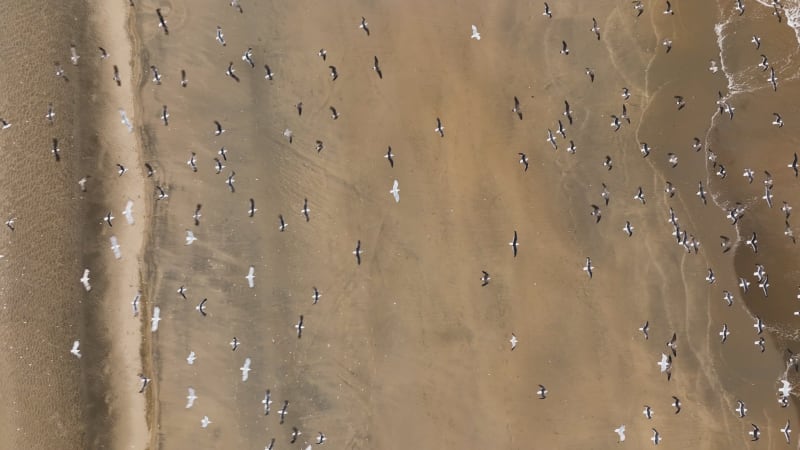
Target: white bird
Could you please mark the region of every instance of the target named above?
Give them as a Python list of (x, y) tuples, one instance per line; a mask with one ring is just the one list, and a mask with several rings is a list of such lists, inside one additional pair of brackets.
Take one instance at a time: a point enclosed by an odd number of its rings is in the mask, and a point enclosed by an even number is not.
[(123, 214), (125, 216), (126, 220), (129, 225), (133, 225), (134, 223), (133, 213), (132, 209), (133, 207), (133, 202), (132, 200), (128, 200), (124, 209)]
[(186, 359), (186, 360), (189, 365), (193, 365), (194, 362), (197, 358), (195, 352), (191, 351)]
[(400, 191), (398, 186), (399, 186), (398, 180), (394, 180), (393, 186), (391, 190), (389, 191), (393, 196), (396, 202), (399, 202), (400, 199), (399, 192)]
[(782, 387), (777, 391), (781, 394), (782, 397), (789, 397), (790, 394), (792, 389), (791, 384), (785, 379), (779, 381), (782, 383)]
[(661, 360), (656, 364), (659, 366), (662, 373), (667, 371), (670, 369), (671, 365), (671, 359), (672, 358), (667, 355), (662, 353), (661, 358)]
[(80, 342), (76, 339), (73, 343), (72, 348), (70, 351), (70, 353), (80, 359), (81, 357), (80, 348), (79, 350)]
[(120, 259), (121, 257), (120, 245), (118, 243), (116, 236), (111, 236), (110, 239), (111, 247), (110, 247), (116, 259)]
[(250, 358), (246, 358), (243, 365), (240, 369), (242, 373), (242, 382), (246, 382), (249, 376), (250, 367), (251, 363), (251, 359)]
[(158, 325), (161, 320), (160, 315), (160, 307), (156, 306), (153, 311), (153, 315), (151, 319), (151, 332), (156, 332), (158, 328)]
[(254, 266), (250, 266), (248, 274), (245, 278), (246, 278), (248, 282), (249, 288), (254, 288), (254, 277), (255, 279), (254, 270)]
[(84, 271), (83, 275), (80, 279), (80, 281), (83, 285), (85, 289), (87, 292), (91, 290), (91, 286), (89, 282), (90, 280), (89, 273), (90, 275), (90, 271), (87, 267)]
[(195, 394), (195, 390), (189, 386), (188, 390), (188, 394), (186, 398), (187, 398), (186, 409), (188, 409), (192, 407), (197, 397)]
[(141, 292), (137, 292), (137, 293), (131, 303), (134, 317), (137, 317), (139, 312), (138, 305), (139, 301), (141, 297)]
[(480, 40), (481, 38), (481, 36), (475, 24), (470, 27), (472, 28), (472, 32), (471, 39)]
[(783, 434), (788, 445), (790, 442), (790, 436), (791, 430), (789, 420), (787, 420), (787, 421), (783, 428), (779, 429)]
[(197, 239), (194, 234), (191, 230), (186, 230), (185, 245), (191, 245), (194, 241), (198, 240)]
[(619, 439), (619, 443), (625, 441), (625, 426), (624, 424), (614, 430), (614, 432), (618, 434)]
[(516, 347), (519, 341), (518, 340), (514, 333), (512, 333), (509, 341), (511, 344), (511, 350), (513, 351)]
[(208, 417), (209, 416), (204, 416), (201, 421), (201, 427), (203, 428), (207, 428), (209, 424), (213, 423), (212, 422)]

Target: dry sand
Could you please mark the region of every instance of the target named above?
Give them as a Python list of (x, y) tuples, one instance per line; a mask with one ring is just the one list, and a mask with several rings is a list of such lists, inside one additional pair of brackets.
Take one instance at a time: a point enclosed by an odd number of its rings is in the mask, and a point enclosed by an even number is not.
[[(797, 422), (796, 409), (782, 409), (774, 399), (785, 370), (784, 348), (795, 346), (796, 249), (784, 235), (780, 201), (800, 204), (789, 163), (798, 136), (790, 126), (778, 130), (769, 124), (773, 109), (795, 122), (796, 35), (753, 1), (740, 19), (726, 2), (672, 2), (677, 14), (668, 17), (654, 4), (637, 20), (630, 4), (559, 2), (550, 21), (538, 5), (413, 1), (367, 5), (347, 1), (326, 5), (306, 0), (282, 4), (243, 3), (244, 15), (222, 2), (140, 2), (132, 9), (95, 5), (80, 46), (83, 56), (66, 87), (39, 65), (23, 75), (49, 90), (11, 129), (0, 132), (0, 146), (16, 152), (8, 167), (25, 189), (0, 207), (20, 217), (0, 268), (11, 282), (3, 294), (2, 338), (14, 351), (0, 363), (0, 396), (14, 407), (0, 413), (2, 448), (58, 448), (57, 442), (76, 442), (69, 448), (260, 448), (276, 438), (276, 448), (286, 448), (293, 426), (303, 431), (294, 445), (312, 444), (321, 430), (332, 448), (616, 448), (615, 427), (627, 425), (627, 446), (647, 447), (654, 426), (668, 448), (726, 449), (747, 447), (750, 422), (759, 424), (766, 447), (784, 448), (780, 425)], [(708, 59), (715, 59), (747, 89), (726, 99), (737, 108), (735, 120), (716, 114), (717, 91), (729, 94), (725, 75), (708, 72)], [(759, 54), (748, 41), (759, 33), (782, 82), (776, 95), (755, 68)], [(754, 283), (746, 295), (735, 285), (758, 261), (770, 272), (770, 296), (765, 300)], [(675, 244), (667, 219), (670, 207), (702, 245), (696, 255)], [(32, 155), (22, 152), (31, 141), (46, 149), (54, 130), (79, 158), (65, 150), (61, 168), (44, 151)], [(758, 231), (761, 247), (756, 257), (740, 242), (734, 251), (721, 253), (718, 235), (736, 236)], [(36, 116), (58, 92), (76, 105), (60, 113), (53, 130)], [(671, 382), (659, 372), (657, 363), (673, 331), (679, 335)], [(34, 283), (47, 271), (66, 289), (63, 302), (42, 303), (49, 290)], [(629, 123), (613, 133), (610, 115), (621, 113), (621, 87), (630, 87)], [(764, 169), (774, 174), (776, 206), (770, 210), (760, 199)], [(32, 88), (25, 83), (1, 107), (21, 115)], [(767, 322), (765, 354), (754, 347), (753, 313)], [(723, 211), (738, 200), (749, 207), (737, 231)], [(543, 138), (563, 120), (567, 134), (555, 152)], [(77, 280), (85, 265), (93, 265), (93, 290), (86, 296)], [(46, 326), (50, 327), (47, 346), (18, 351)], [(68, 46), (55, 38), (43, 61), (68, 56)], [(44, 235), (58, 235), (47, 257), (30, 241)], [(706, 157), (710, 147), (730, 174), (720, 180)], [(113, 231), (122, 244), (123, 259), (114, 261), (107, 242)], [(138, 289), (143, 293), (140, 319), (132, 320), (129, 303)], [(137, 127), (131, 135), (118, 121), (118, 107), (124, 107)], [(134, 199), (135, 226), (125, 224), (121, 212), (127, 199)], [(68, 353), (70, 341), (81, 337), (84, 356), (78, 364)], [(153, 379), (144, 397), (135, 394), (139, 370)], [(721, 59), (713, 25), (728, 20)], [(221, 174), (214, 173), (214, 159), (223, 145), (229, 151)], [(106, 62), (89, 55), (95, 45), (104, 45), (113, 56)], [(80, 196), (74, 181), (90, 172), (89, 192)], [(63, 406), (37, 394), (44, 386), (63, 397)], [(732, 410), (741, 398), (751, 411), (740, 421)], [(694, 193), (700, 180), (710, 193), (705, 207)], [(154, 306), (162, 311), (158, 332), (149, 331)], [(117, 217), (113, 229), (98, 223), (110, 208)], [(752, 186), (740, 175), (746, 166), (760, 174)], [(121, 67), (122, 89), (111, 81), (111, 64)], [(167, 18), (169, 36), (157, 27), (156, 8)], [(517, 258), (507, 244), (516, 230), (521, 241)], [(260, 401), (268, 388), (274, 402), (267, 416)], [(55, 424), (60, 433), (45, 436), (29, 431)], [(568, 99), (576, 121), (570, 126), (561, 112)], [(581, 269), (588, 255), (596, 267), (592, 280)], [(248, 357), (253, 365), (246, 383), (238, 369)], [(195, 388), (199, 400), (185, 408), (187, 387)], [(603, 219), (595, 225), (590, 204), (602, 205)], [(717, 334), (725, 322), (732, 332), (724, 346)], [(523, 121), (510, 111), (516, 95), (521, 101)], [(163, 84), (150, 81), (149, 66), (157, 65)], [(396, 156), (393, 169), (382, 156), (390, 144)], [(636, 330), (647, 319), (651, 325), (649, 341)], [(672, 414), (672, 395), (682, 398), (682, 413)], [(227, 46), (213, 41), (217, 25), (222, 26)], [(678, 189), (673, 199), (662, 192), (667, 179)], [(400, 203), (388, 194), (394, 180), (399, 180)], [(589, 29), (596, 17), (603, 36), (598, 42)], [(735, 293), (732, 308), (722, 302), (723, 289)], [(433, 133), (436, 116), (443, 120), (445, 137)], [(360, 239), (363, 251), (361, 266), (351, 253)], [(370, 37), (357, 27), (362, 14), (369, 21)], [(371, 70), (374, 55), (380, 59), (383, 80)], [(526, 152), (531, 167), (524, 173), (517, 152)], [(248, 267), (255, 267), (255, 289), (247, 288)], [(32, 367), (49, 367), (61, 386)], [(535, 397), (540, 382), (550, 391), (546, 401)], [(608, 207), (600, 197), (602, 182), (612, 194)], [(113, 171), (116, 161), (131, 169), (121, 178)], [(468, 39), (472, 23), (482, 32), (481, 41)], [(240, 59), (252, 46), (255, 69)], [(143, 178), (144, 161), (156, 168), (152, 179)], [(302, 314), (305, 326), (301, 340), (293, 327)], [(632, 238), (621, 231), (626, 219), (636, 227)], [(651, 422), (640, 413), (646, 403), (656, 412)], [(673, 95), (684, 96), (687, 107), (677, 112)], [(654, 149), (647, 159), (638, 152), (641, 141)], [(163, 187), (170, 197), (155, 201), (155, 185)], [(480, 287), (481, 269), (491, 273), (491, 284)], [(159, 120), (163, 104), (169, 106), (169, 126)], [(646, 205), (632, 199), (639, 186), (645, 191)], [(198, 242), (185, 246), (186, 229), (194, 232)], [(676, 169), (667, 164), (668, 151), (680, 158)], [(232, 61), (239, 83), (224, 75)], [(508, 341), (513, 332), (521, 342), (512, 353)], [(340, 78), (332, 82), (327, 65), (336, 65)], [(702, 152), (691, 149), (693, 136), (703, 140)], [(251, 219), (247, 213), (250, 197), (259, 209)], [(323, 293), (318, 304), (311, 304), (314, 286)], [(276, 413), (289, 400), (284, 425)], [(274, 81), (264, 79), (264, 63), (275, 73)], [(187, 70), (188, 87), (180, 87), (180, 70)], [(128, 20), (130, 43), (118, 32)], [(559, 55), (562, 40), (569, 42), (570, 55)], [(610, 172), (601, 164), (608, 154), (615, 163)], [(668, 55), (660, 43), (667, 37), (674, 43)], [(289, 224), (285, 232), (278, 230), (278, 214)], [(206, 318), (194, 310), (206, 298)], [(299, 212), (308, 199), (310, 222)], [(235, 172), (235, 193), (224, 183)], [(196, 153), (197, 173), (185, 163)], [(206, 430), (199, 427), (205, 414), (213, 421)], [(227, 343), (235, 336), (241, 344), (234, 352)], [(227, 131), (215, 137), (214, 119)], [(191, 216), (202, 205), (199, 226)], [(713, 267), (715, 284), (703, 279)], [(576, 155), (564, 151), (574, 139)], [(174, 291), (187, 287), (186, 301)], [(18, 6), (24, 18), (35, 12)], [(585, 66), (597, 75), (591, 84)], [(341, 115), (331, 120), (329, 105)]]

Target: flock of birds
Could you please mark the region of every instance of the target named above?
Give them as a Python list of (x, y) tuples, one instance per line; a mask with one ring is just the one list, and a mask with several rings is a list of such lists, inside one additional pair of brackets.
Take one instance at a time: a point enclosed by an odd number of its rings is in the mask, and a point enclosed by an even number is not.
[[(672, 237), (689, 253), (698, 253), (700, 242), (680, 224), (674, 211), (670, 207), (667, 219), (673, 228)], [(569, 102), (565, 101), (564, 115), (567, 125), (558, 118), (555, 130), (547, 128), (545, 141), (555, 150), (559, 150), (559, 139), (567, 140), (567, 127), (575, 121)], [(670, 381), (677, 352), (677, 334), (673, 333), (656, 364)], [(622, 88), (623, 102), (620, 115), (611, 115), (611, 127), (614, 133), (631, 122), (625, 102), (634, 94), (627, 88)], [(611, 195), (606, 185), (602, 183), (601, 201), (590, 205), (590, 214), (596, 224), (602, 220), (604, 208), (609, 206)], [(768, 295), (769, 277), (764, 266), (758, 264), (753, 275), (764, 296)], [(709, 148), (705, 148), (707, 159), (718, 177), (724, 178), (728, 175), (724, 165)], [(778, 89), (778, 79), (766, 56), (761, 53), (758, 67), (764, 71), (771, 70), (767, 81), (773, 90)], [(772, 208), (773, 177), (768, 171), (764, 171), (763, 200)], [(765, 352), (764, 322), (757, 316), (754, 325), (757, 338), (754, 343), (761, 352)], [(794, 244), (795, 240), (789, 221), (792, 207), (784, 201), (781, 211), (785, 219), (784, 235)], [(735, 108), (721, 92), (717, 104), (719, 114), (726, 114), (733, 120)], [(227, 150), (222, 146), (214, 160), (215, 173), (222, 174), (228, 162)], [(741, 202), (726, 211), (731, 224), (736, 225), (747, 209)], [(778, 393), (778, 401), (783, 408), (788, 405), (792, 387), (785, 378)], [(165, 36), (170, 34), (166, 17), (158, 8), (155, 12), (157, 24)], [(187, 390), (186, 409), (194, 408), (200, 397), (191, 385)], [(161, 319), (160, 308), (154, 305), (151, 316), (151, 332), (157, 332)], [(272, 392), (267, 388), (261, 403), (265, 416), (272, 411)], [(240, 368), (242, 382), (248, 382), (252, 358), (245, 357)], [(128, 201), (122, 213), (128, 224), (134, 224), (133, 201)], [(249, 68), (255, 68), (253, 48), (246, 48), (241, 58)], [(225, 184), (231, 193), (236, 192), (235, 171), (230, 170), (225, 177)], [(150, 65), (152, 83), (160, 86), (164, 78), (156, 65)], [(756, 255), (759, 250), (757, 233), (752, 232), (745, 242)], [(90, 269), (86, 267), (79, 280), (87, 292), (91, 290)], [(748, 411), (745, 402), (739, 399), (732, 412), (744, 419)], [(588, 255), (582, 268), (589, 278), (593, 278), (596, 268)], [(207, 317), (208, 298), (201, 298), (195, 308), (202, 317)], [(631, 197), (644, 206), (647, 194), (640, 185)], [(516, 229), (509, 244), (515, 258), (521, 244)], [(293, 327), (299, 340), (305, 327), (304, 315), (300, 315)], [(191, 152), (186, 164), (193, 173), (198, 171), (197, 153)], [(214, 35), (216, 43), (228, 47), (222, 27), (217, 26)], [(706, 205), (708, 193), (701, 180), (695, 196)], [(116, 237), (112, 236), (109, 241), (115, 258), (121, 258), (121, 249)], [(116, 224), (114, 215), (110, 211), (102, 217), (102, 224), (112, 229)], [(255, 288), (255, 267), (251, 265), (245, 277), (249, 288)], [(289, 401), (285, 399), (277, 413), (282, 425), (288, 413)], [(719, 340), (723, 345), (732, 331), (727, 323), (722, 323)], [(62, 158), (57, 139), (53, 138), (50, 151), (57, 162)], [(723, 252), (728, 252), (736, 243), (722, 234), (720, 240)], [(159, 115), (164, 126), (170, 126), (169, 108), (164, 104)], [(147, 375), (139, 374), (139, 392), (145, 392), (151, 381)], [(753, 441), (760, 440), (762, 431), (755, 423), (747, 434)], [(592, 19), (592, 39), (601, 40), (600, 25), (596, 19)], [(199, 226), (202, 216), (202, 204), (197, 204), (192, 217), (195, 226)], [(224, 73), (236, 82), (241, 81), (231, 61)], [(796, 152), (786, 166), (798, 177), (798, 158)], [(352, 252), (357, 264), (361, 264), (362, 246), (358, 239)], [(156, 201), (166, 200), (169, 196), (164, 187), (156, 184)], [(441, 137), (445, 137), (443, 121), (437, 116), (433, 131)], [(512, 112), (521, 120), (523, 115), (519, 99), (514, 96)], [(191, 245), (199, 239), (191, 229), (186, 229), (185, 245)], [(249, 198), (246, 213), (252, 218), (258, 210), (253, 198)], [(633, 237), (635, 228), (629, 220), (620, 228), (629, 237)], [(756, 170), (748, 168), (742, 173), (749, 184), (756, 179)], [(371, 35), (366, 18), (362, 17), (357, 27), (367, 36)], [(137, 293), (131, 304), (134, 316), (138, 316), (141, 293)], [(549, 391), (540, 383), (536, 392), (538, 399), (547, 400)], [(640, 142), (642, 158), (648, 158), (653, 150), (646, 142)], [(395, 179), (389, 194), (399, 203), (399, 182)], [(724, 290), (723, 299), (729, 307), (734, 301), (733, 289)], [(54, 105), (48, 104), (45, 119), (52, 123), (56, 116)], [(675, 415), (682, 411), (682, 402), (677, 396), (671, 396)], [(787, 364), (797, 369), (800, 365), (800, 356), (791, 353)], [(664, 439), (654, 426), (650, 440), (657, 446)], [(55, 76), (68, 80), (66, 70), (56, 61)], [(675, 195), (676, 187), (667, 180), (664, 192), (670, 199)], [(305, 198), (301, 212), (306, 221), (310, 220), (309, 200)], [(788, 421), (780, 430), (788, 444), (792, 430)], [(70, 45), (71, 63), (76, 66), (80, 57), (75, 46)], [(644, 2), (636, 0), (632, 4), (638, 18), (644, 11)], [(622, 425), (614, 430), (620, 442), (626, 439), (626, 426)], [(122, 82), (118, 67), (112, 66), (112, 80), (119, 86)], [(214, 136), (221, 136), (226, 130), (219, 121), (214, 120)], [(81, 358), (80, 342), (75, 340), (70, 351), (74, 357)], [(519, 153), (519, 161), (525, 172), (530, 167), (526, 153)], [(646, 320), (639, 330), (645, 339), (649, 339), (650, 322)], [(264, 64), (264, 78), (271, 82), (276, 75), (269, 66)], [(674, 98), (678, 112), (686, 106), (686, 100), (677, 94)], [(643, 413), (647, 421), (654, 418), (654, 409), (644, 404)], [(774, 15), (782, 21), (782, 7), (778, 0), (774, 0)], [(278, 230), (283, 233), (288, 225), (283, 215), (278, 214)], [(81, 191), (87, 192), (90, 176), (85, 176), (78, 181)], [(678, 156), (669, 152), (666, 160), (672, 168), (678, 165)], [(746, 293), (752, 282), (741, 276), (738, 286)], [(288, 442), (295, 443), (302, 432), (293, 426)], [(670, 2), (666, 0), (663, 14), (670, 17), (676, 14)], [(121, 122), (132, 131), (132, 125), (124, 110), (120, 110)], [(743, 0), (734, 0), (734, 7), (740, 16), (745, 12)], [(339, 76), (336, 66), (329, 65), (330, 80), (335, 83)], [(376, 55), (372, 65), (377, 77), (384, 78)], [(186, 88), (188, 84), (187, 72), (181, 69), (179, 86)], [(488, 286), (491, 280), (490, 273), (482, 271), (481, 286)], [(513, 352), (521, 342), (513, 332), (509, 341)], [(550, 20), (555, 13), (545, 1), (543, 15)], [(477, 41), (482, 39), (477, 27), (472, 25), (470, 38)], [(608, 172), (614, 167), (611, 157), (607, 155), (602, 162)], [(389, 146), (385, 158), (393, 168), (395, 155)], [(705, 281), (712, 285), (716, 280), (713, 270), (709, 267)], [(199, 421), (203, 429), (214, 423), (206, 414)], [(779, 128), (784, 125), (781, 115), (776, 112), (772, 124)], [(702, 141), (695, 137), (692, 147), (697, 153), (703, 150)], [(199, 356), (192, 350), (186, 359), (188, 365), (193, 365)], [(115, 164), (118, 176), (123, 177), (129, 170), (121, 164)], [(235, 351), (243, 344), (234, 336), (230, 343), (231, 351)], [(156, 171), (150, 163), (145, 164), (147, 178), (153, 177)], [(323, 444), (327, 438), (323, 432), (317, 432), (315, 444)], [(566, 56), (570, 54), (567, 42), (562, 40), (560, 53)], [(179, 286), (177, 294), (188, 301), (186, 286)], [(673, 45), (671, 38), (661, 42), (667, 54)], [(322, 294), (314, 286), (312, 300), (316, 305)], [(594, 69), (586, 67), (590, 82), (594, 82), (596, 75)], [(566, 150), (574, 154), (577, 146), (569, 139)], [(291, 144), (293, 132), (287, 128), (282, 134)], [(329, 52), (321, 48), (317, 55), (326, 62)], [(761, 38), (753, 35), (751, 42), (760, 50)], [(99, 56), (104, 60), (109, 58), (108, 52), (99, 46)], [(720, 69), (713, 59), (708, 70), (715, 73)], [(243, 13), (242, 7), (237, 0), (232, 0), (230, 5)], [(331, 105), (331, 119), (337, 120), (339, 112)], [(13, 232), (16, 218), (10, 218), (6, 224)], [(11, 123), (1, 118), (2, 130), (11, 127)], [(323, 151), (324, 143), (318, 139), (315, 151)], [(303, 105), (301, 101), (296, 106), (298, 115), (302, 115)], [(274, 437), (265, 448), (271, 450), (275, 444)]]

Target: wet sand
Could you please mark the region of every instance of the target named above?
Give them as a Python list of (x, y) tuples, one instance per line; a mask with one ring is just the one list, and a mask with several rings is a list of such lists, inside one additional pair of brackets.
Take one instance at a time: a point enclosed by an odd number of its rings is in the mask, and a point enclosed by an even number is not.
[[(16, 155), (5, 168), (19, 193), (0, 205), (19, 219), (0, 251), (0, 276), (11, 281), (3, 291), (2, 339), (12, 350), (0, 365), (0, 394), (12, 407), (0, 414), (1, 448), (136, 448), (261, 448), (275, 438), (277, 448), (287, 447), (293, 426), (303, 432), (292, 446), (314, 444), (321, 430), (333, 448), (610, 448), (618, 446), (614, 428), (626, 424), (628, 446), (646, 446), (655, 426), (667, 448), (742, 448), (752, 422), (762, 427), (762, 445), (784, 447), (779, 429), (787, 418), (796, 425), (796, 407), (781, 409), (775, 393), (786, 373), (785, 348), (797, 350), (794, 309), (797, 279), (795, 246), (783, 234), (782, 201), (800, 205), (789, 164), (795, 144), (796, 34), (754, 1), (740, 18), (727, 2), (673, 2), (674, 17), (652, 4), (638, 20), (630, 4), (558, 2), (552, 20), (541, 16), (542, 6), (412, 1), (401, 4), (243, 4), (244, 15), (222, 2), (142, 2), (94, 7), (76, 40), (82, 57), (77, 67), (68, 64), (68, 42), (54, 38), (45, 57), (5, 85), (29, 79), (0, 106), (15, 125), (0, 133), (0, 147)], [(683, 228), (702, 244), (696, 254), (676, 245), (668, 219), (671, 207)], [(670, 382), (655, 365), (674, 331), (679, 339)], [(719, 250), (719, 236), (746, 237), (754, 230), (760, 238), (758, 255), (740, 241), (730, 253)], [(781, 80), (776, 94), (755, 65), (766, 51)], [(620, 115), (622, 86), (630, 87), (629, 123), (614, 133), (610, 115)], [(756, 262), (766, 265), (771, 285), (766, 300), (750, 274)], [(764, 169), (773, 174), (775, 204), (770, 210), (762, 199)], [(554, 151), (544, 137), (561, 119), (568, 135)], [(748, 206), (738, 228), (731, 227), (724, 211), (738, 201)], [(755, 314), (765, 321), (766, 352), (759, 353), (752, 325)], [(737, 109), (734, 120), (716, 113), (717, 90)], [(70, 77), (68, 84), (48, 73), (50, 60), (61, 59)], [(63, 151), (60, 167), (45, 150), (57, 134)], [(86, 294), (78, 281), (84, 267), (91, 267), (93, 290)], [(134, 201), (135, 225), (126, 224), (121, 212), (128, 198)], [(108, 247), (111, 234), (119, 238), (124, 256), (116, 261)], [(58, 107), (54, 126), (42, 119), (48, 100)], [(729, 172), (725, 179), (715, 176), (708, 149)], [(152, 379), (144, 395), (136, 394), (139, 371)], [(129, 112), (135, 132), (119, 124), (118, 107)], [(737, 399), (747, 402), (748, 418), (738, 419), (733, 412)], [(130, 300), (142, 292), (139, 319), (132, 318)], [(47, 253), (33, 243), (38, 236), (54, 236)], [(83, 359), (68, 354), (73, 339), (81, 339)], [(700, 180), (709, 192), (707, 206), (694, 194)], [(772, 111), (781, 111), (787, 127), (770, 126)], [(43, 302), (55, 286), (64, 286), (63, 299)], [(516, 258), (507, 244), (517, 230), (521, 244)], [(228, 151), (219, 175), (213, 166), (222, 146)], [(740, 275), (754, 282), (746, 295), (736, 287)], [(588, 255), (596, 268), (592, 280), (581, 269)], [(169, 36), (158, 28), (157, 7), (167, 19)], [(75, 185), (84, 174), (92, 174), (85, 195)], [(102, 44), (112, 56), (102, 62), (92, 50)], [(156, 305), (163, 319), (154, 333), (150, 321)], [(522, 121), (511, 111), (514, 95), (521, 99)], [(110, 79), (114, 63), (120, 67), (122, 88)], [(594, 16), (602, 28), (600, 41), (589, 31)], [(199, 396), (192, 408), (185, 408), (188, 387)], [(247, 357), (253, 362), (246, 382), (239, 371)], [(100, 222), (109, 209), (117, 217), (112, 228)], [(261, 401), (269, 388), (273, 402), (268, 416)], [(741, 174), (746, 166), (758, 172), (752, 185)], [(717, 336), (724, 322), (732, 331), (725, 344)], [(394, 180), (399, 180), (400, 203), (388, 193)], [(150, 65), (157, 65), (163, 83), (151, 82)], [(680, 415), (672, 414), (672, 395), (684, 403)], [(599, 223), (589, 214), (594, 203), (604, 210)], [(471, 24), (478, 25), (482, 40), (468, 39)], [(374, 55), (380, 59), (382, 80), (371, 70)], [(369, 21), (370, 36), (357, 27), (362, 14)], [(240, 58), (252, 46), (255, 69)], [(526, 152), (531, 167), (524, 172), (517, 152)], [(31, 430), (54, 426), (60, 432), (44, 436)], [(599, 194), (604, 183), (612, 195), (607, 207)], [(756, 51), (748, 40), (756, 32), (764, 45)], [(223, 29), (226, 46), (214, 41), (217, 25)], [(394, 150), (394, 168), (383, 157), (388, 145)], [(481, 269), (491, 273), (490, 285), (481, 288)], [(305, 328), (299, 340), (294, 326), (302, 314)], [(725, 289), (736, 297), (731, 308), (721, 298)], [(444, 122), (444, 138), (434, 132), (437, 116)], [(363, 251), (360, 266), (352, 253), (358, 240)], [(546, 400), (536, 398), (539, 383), (550, 391)], [(117, 161), (130, 170), (120, 178), (113, 169)], [(677, 188), (672, 199), (663, 192), (667, 180)], [(646, 403), (656, 412), (649, 422), (641, 412)], [(678, 112), (674, 95), (684, 96), (687, 106)], [(561, 114), (568, 99), (575, 123)], [(169, 124), (161, 123), (162, 105), (169, 106)], [(723, 71), (710, 73), (708, 59), (715, 59)], [(646, 159), (638, 149), (643, 141), (653, 149)], [(327, 66), (336, 65), (340, 78), (332, 82)], [(230, 61), (240, 82), (224, 75)], [(636, 330), (648, 320), (650, 340)], [(627, 220), (635, 227), (630, 238), (621, 229)], [(678, 155), (678, 167), (669, 167), (668, 152)], [(570, 55), (559, 55), (562, 40), (569, 42)], [(660, 43), (666, 37), (674, 42), (669, 54)], [(712, 285), (704, 280), (709, 267), (717, 278)], [(253, 265), (255, 288), (244, 278)], [(186, 70), (188, 86), (180, 87), (180, 70)], [(194, 309), (205, 298), (207, 317)], [(602, 165), (607, 154), (614, 160), (612, 171)], [(691, 146), (694, 136), (704, 145), (698, 153)], [(647, 203), (632, 198), (641, 186)], [(714, 25), (723, 33), (721, 56)], [(283, 425), (277, 413), (289, 401)], [(156, 185), (169, 195), (156, 201)], [(247, 216), (251, 197), (259, 210)], [(36, 13), (18, 5), (22, 18)], [(215, 119), (226, 131), (215, 137)], [(198, 239), (186, 246), (187, 229)], [(116, 31), (129, 25), (129, 40)], [(266, 81), (264, 63), (276, 74)], [(186, 163), (195, 153), (197, 172)], [(310, 221), (301, 214), (307, 198)], [(199, 226), (191, 217), (200, 204)], [(510, 351), (511, 332), (520, 342)], [(156, 170), (147, 178), (144, 161)], [(279, 231), (279, 214), (289, 226)]]

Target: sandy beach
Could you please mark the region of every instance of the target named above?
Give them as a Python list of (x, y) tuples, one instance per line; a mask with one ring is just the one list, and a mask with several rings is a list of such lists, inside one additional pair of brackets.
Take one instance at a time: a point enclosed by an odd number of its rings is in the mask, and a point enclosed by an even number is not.
[[(716, 449), (787, 446), (780, 428), (798, 423), (796, 398), (779, 405), (780, 380), (800, 381), (786, 358), (799, 349), (795, 305), (800, 274), (795, 244), (785, 233), (796, 220), (783, 205), (800, 205), (797, 177), (791, 168), (798, 116), (797, 1), (784, 0), (780, 24), (768, 2), (749, 2), (740, 16), (733, 2), (672, 1), (673, 15), (648, 2), (640, 18), (629, 2), (551, 2), (553, 18), (542, 15), (543, 4), (459, 2), (241, 2), (242, 11), (222, 1), (58, 2), (44, 15), (34, 6), (13, 4), (4, 20), (30, 43), (0, 46), (9, 68), (1, 73), (0, 115), (13, 125), (0, 131), (0, 150), (8, 156), (0, 171), (8, 195), (0, 197), (0, 217), (15, 219), (0, 241), (0, 337), (6, 348), (1, 360), (0, 448), (120, 448), (141, 449), (315, 447), (322, 435), (331, 448), (645, 448), (656, 428), (665, 448)], [(657, 364), (673, 333), (678, 337), (669, 380)], [(763, 53), (777, 74), (777, 91), (757, 65)], [(769, 273), (768, 296), (752, 272), (758, 263)], [(92, 289), (87, 292), (78, 280), (88, 267)], [(677, 245), (670, 213), (687, 242)], [(750, 442), (751, 423), (759, 425), (761, 442)], [(729, 216), (738, 203), (744, 215), (733, 226)], [(773, 206), (761, 198), (770, 179)], [(747, 404), (746, 418), (734, 412), (739, 400)], [(120, 107), (131, 121), (131, 131), (120, 123)], [(756, 232), (759, 252), (744, 243)], [(779, 112), (787, 126), (773, 125), (773, 112)], [(114, 258), (111, 237), (120, 244), (121, 258)], [(150, 380), (141, 395), (138, 373)], [(81, 358), (68, 352), (79, 339)], [(397, 180), (400, 202), (388, 192)], [(57, 60), (69, 81), (54, 74)], [(625, 424), (625, 443), (613, 430)], [(70, 63), (70, 43), (81, 57)], [(123, 213), (131, 200), (133, 223)], [(50, 151), (58, 138), (59, 162)], [(44, 118), (52, 103), (56, 120)], [(474, 24), (482, 39), (469, 39)], [(649, 339), (637, 330), (648, 322)], [(518, 234), (517, 254), (508, 244)], [(249, 47), (254, 67), (242, 56)], [(592, 277), (583, 269), (591, 257)]]

